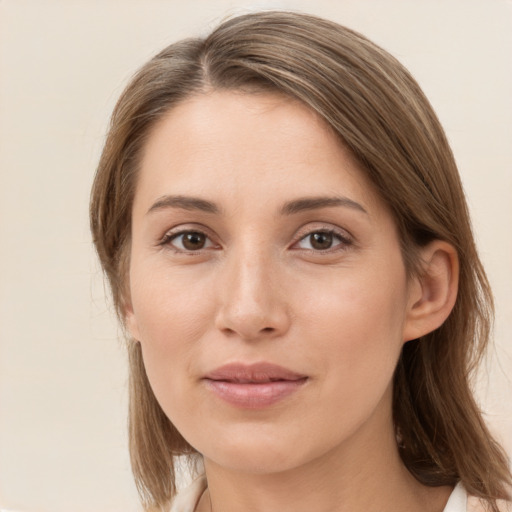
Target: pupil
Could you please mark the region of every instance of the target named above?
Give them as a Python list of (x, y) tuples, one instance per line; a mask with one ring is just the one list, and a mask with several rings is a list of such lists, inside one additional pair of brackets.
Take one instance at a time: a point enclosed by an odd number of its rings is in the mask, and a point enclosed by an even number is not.
[(203, 234), (194, 232), (186, 234), (183, 238), (183, 245), (186, 249), (191, 250), (197, 250), (203, 248), (205, 244), (205, 237)]
[(310, 239), (312, 247), (316, 249), (322, 250), (331, 248), (332, 242), (332, 234), (328, 233), (323, 233), (313, 233)]

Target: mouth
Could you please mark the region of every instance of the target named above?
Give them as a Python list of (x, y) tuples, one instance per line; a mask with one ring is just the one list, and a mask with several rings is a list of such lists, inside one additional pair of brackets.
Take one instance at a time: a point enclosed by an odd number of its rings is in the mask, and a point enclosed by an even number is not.
[(264, 408), (272, 405), (295, 393), (305, 384), (308, 379), (306, 375), (300, 374), (283, 367), (269, 363), (260, 363), (249, 365), (238, 363), (232, 363), (216, 369), (206, 375), (203, 379), (208, 389), (212, 391), (215, 395), (231, 405), (238, 407), (252, 409)]

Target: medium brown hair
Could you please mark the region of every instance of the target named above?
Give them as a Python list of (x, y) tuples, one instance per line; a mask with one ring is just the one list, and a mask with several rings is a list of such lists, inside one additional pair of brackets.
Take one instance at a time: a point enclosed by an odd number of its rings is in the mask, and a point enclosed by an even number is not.
[[(187, 97), (208, 90), (275, 91), (301, 101), (323, 118), (355, 157), (392, 212), (399, 231), (405, 264), (410, 276), (420, 270), (416, 249), (437, 238), (454, 246), (460, 261), (459, 291), (455, 307), (445, 323), (434, 332), (405, 344), (394, 377), (393, 411), (398, 447), (404, 464), (419, 481), (429, 486), (453, 485), (460, 480), (469, 492), (486, 500), (491, 510), (496, 510), (496, 499), (506, 498), (511, 478), (505, 455), (488, 430), (471, 391), (470, 379), (488, 344), (493, 311), (491, 291), (476, 250), (468, 212), (455, 161), (440, 123), (417, 83), (396, 59), (361, 35), (334, 23), (309, 15), (273, 11), (240, 16), (224, 22), (205, 39), (188, 39), (168, 46), (140, 69), (117, 102), (94, 182), (90, 207), (91, 227), (97, 252), (109, 281), (118, 314), (123, 321), (130, 247), (131, 212), (141, 151), (152, 128), (163, 115)], [(175, 456), (195, 453), (167, 418), (155, 398), (145, 373), (139, 342), (129, 339), (130, 369), (130, 444), (132, 467), (145, 506), (163, 509), (175, 493)]]

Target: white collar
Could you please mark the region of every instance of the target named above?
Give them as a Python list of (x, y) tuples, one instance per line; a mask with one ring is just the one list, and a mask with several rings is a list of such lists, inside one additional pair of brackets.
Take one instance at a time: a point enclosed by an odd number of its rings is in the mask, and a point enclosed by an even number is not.
[(467, 506), (467, 494), (464, 488), (460, 482), (455, 486), (443, 511), (444, 512), (466, 512)]

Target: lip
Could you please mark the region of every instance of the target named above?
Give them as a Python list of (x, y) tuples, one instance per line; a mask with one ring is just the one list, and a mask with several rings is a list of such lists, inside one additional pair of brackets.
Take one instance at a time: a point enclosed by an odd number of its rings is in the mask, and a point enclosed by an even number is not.
[(270, 363), (264, 362), (253, 364), (232, 363), (220, 367), (208, 373), (203, 379), (209, 390), (229, 404), (242, 408), (255, 409), (268, 407), (297, 392), (306, 382), (308, 377), (281, 366)]

